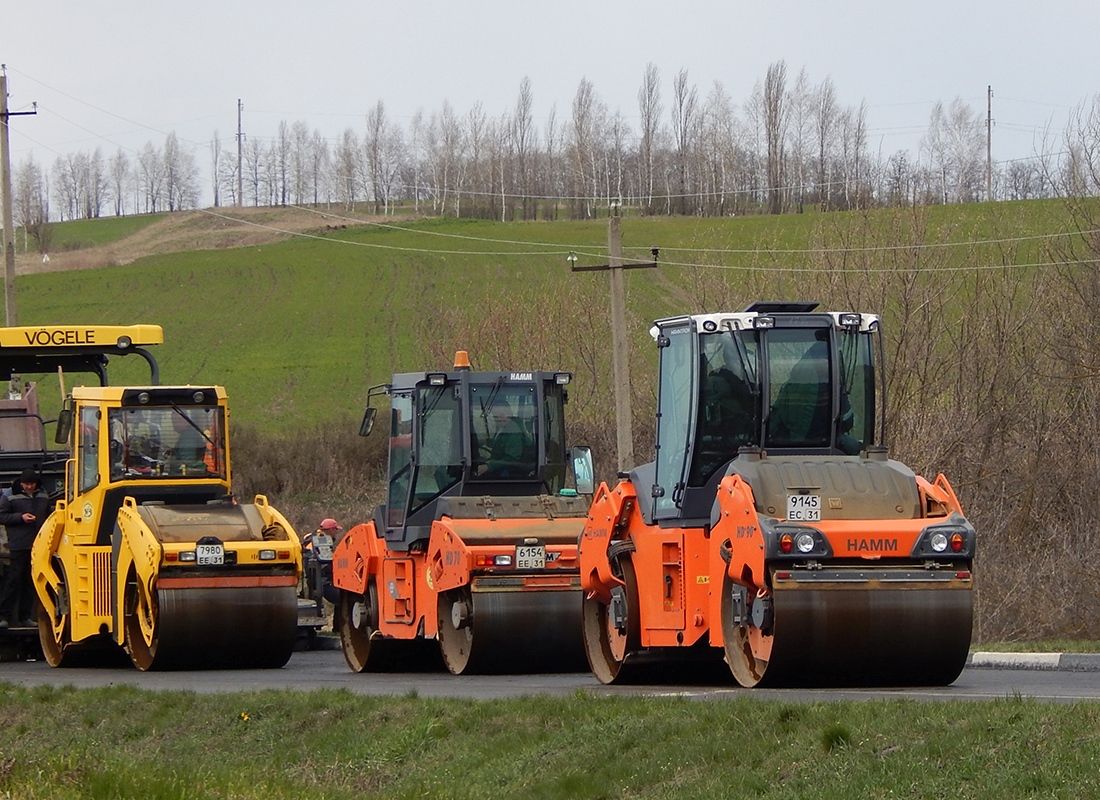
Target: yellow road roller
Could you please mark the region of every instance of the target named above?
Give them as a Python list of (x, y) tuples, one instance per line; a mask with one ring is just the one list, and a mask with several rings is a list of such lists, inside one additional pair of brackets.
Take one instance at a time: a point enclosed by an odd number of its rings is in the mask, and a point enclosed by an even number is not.
[(292, 654), (297, 632), (297, 586), (302, 570), (301, 544), (290, 523), (259, 494), (251, 504), (238, 503), (232, 495), (226, 392), (221, 386), (149, 386), (144, 387), (76, 386), (67, 394), (57, 425), (56, 443), (69, 445), (64, 494), (40, 530), (32, 550), (32, 577), (39, 600), (38, 623), (43, 654), (51, 667), (81, 662), (82, 653), (123, 648), (138, 669), (191, 669), (283, 666)]

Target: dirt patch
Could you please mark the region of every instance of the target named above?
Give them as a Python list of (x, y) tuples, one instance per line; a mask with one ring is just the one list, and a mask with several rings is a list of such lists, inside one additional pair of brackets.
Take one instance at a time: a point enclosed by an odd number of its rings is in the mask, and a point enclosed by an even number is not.
[[(334, 207), (325, 209), (283, 208), (238, 208), (234, 207), (172, 213), (125, 238), (106, 245), (50, 254), (47, 262), (38, 253), (21, 253), (16, 256), (16, 274), (95, 269), (125, 264), (146, 256), (183, 251), (252, 247), (288, 239), (300, 233), (321, 232), (336, 227), (347, 227), (383, 221), (381, 217), (364, 215)], [(407, 220), (387, 217), (383, 220), (388, 224)]]

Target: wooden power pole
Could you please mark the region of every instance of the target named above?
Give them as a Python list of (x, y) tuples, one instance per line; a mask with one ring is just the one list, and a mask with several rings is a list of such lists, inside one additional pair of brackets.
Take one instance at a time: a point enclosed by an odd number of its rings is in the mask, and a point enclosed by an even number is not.
[(618, 470), (621, 474), (628, 471), (634, 467), (631, 388), (629, 373), (629, 344), (626, 331), (625, 296), (623, 270), (639, 268), (656, 268), (657, 248), (651, 250), (655, 261), (646, 263), (622, 264), (621, 229), (617, 203), (613, 203), (608, 226), (608, 242), (609, 264), (600, 266), (575, 266), (576, 256), (570, 253), (569, 259), (573, 271), (608, 271), (610, 275), (613, 375), (616, 414), (616, 429)]
[(243, 207), (243, 198), (242, 196), (243, 186), (242, 165), (243, 143), (242, 120), (243, 102), (238, 98), (238, 116), (237, 139), (237, 201), (236, 206)]
[(987, 202), (992, 202), (992, 170), (991, 147), (991, 135), (992, 121), (991, 110), (992, 90), (991, 85), (987, 85), (987, 156), (986, 173), (987, 195)]
[(9, 112), (8, 107), (8, 97), (5, 65), (0, 65), (0, 182), (3, 195), (2, 204), (3, 244), (5, 265), (4, 280), (5, 316), (6, 326), (15, 326), (17, 322), (15, 295), (15, 250), (13, 224), (12, 191), (9, 140), (9, 118), (12, 116), (36, 114), (37, 110), (22, 112)]

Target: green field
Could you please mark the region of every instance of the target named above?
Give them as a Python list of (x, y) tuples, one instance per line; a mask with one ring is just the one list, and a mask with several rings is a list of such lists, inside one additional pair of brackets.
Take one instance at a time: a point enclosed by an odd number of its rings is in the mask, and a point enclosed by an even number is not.
[[(475, 367), (568, 369), (578, 376), (573, 396), (583, 415), (601, 419), (611, 401), (607, 279), (603, 273), (570, 273), (566, 257), (573, 250), (579, 264), (606, 264), (606, 221), (513, 223), (431, 219), (394, 226), (319, 227), (308, 236), (247, 248), (198, 250), (145, 257), (124, 266), (20, 276), (16, 282), (20, 324), (156, 322), (165, 328), (165, 343), (157, 352), (164, 382), (226, 384), (238, 419), (272, 432), (357, 416), (369, 385), (385, 382), (393, 371), (440, 368), (459, 347), (470, 351)], [(652, 396), (655, 353), (646, 334), (651, 320), (661, 316), (743, 306), (752, 299), (805, 298), (839, 302), (845, 293), (820, 279), (823, 270), (842, 277), (865, 268), (896, 268), (902, 258), (925, 270), (1000, 263), (1006, 256), (1005, 244), (973, 245), (972, 241), (1036, 236), (1067, 229), (1057, 203), (1043, 202), (873, 212), (719, 219), (627, 218), (622, 225), (626, 261), (649, 261), (649, 247), (661, 247), (661, 269), (627, 271), (629, 335), (636, 364), (635, 395)], [(76, 221), (55, 226), (57, 241), (119, 241), (155, 217)], [(1014, 242), (1010, 257), (1019, 263), (1035, 263), (1041, 239)], [(869, 248), (918, 246), (911, 252)]]
[(597, 697), (582, 691), (566, 698), (528, 697), (488, 702), (356, 696), (343, 691), (246, 693), (216, 696), (116, 688), (89, 690), (41, 688), (27, 690), (0, 685), (0, 797), (171, 800), (186, 798), (318, 798), (358, 800), (365, 798), (807, 798), (822, 800), (879, 797), (944, 798), (1037, 797), (1075, 800), (1100, 793), (1100, 707), (1094, 704), (1041, 704), (1013, 697), (989, 703), (887, 702), (790, 703), (746, 698), (701, 702), (685, 698)]

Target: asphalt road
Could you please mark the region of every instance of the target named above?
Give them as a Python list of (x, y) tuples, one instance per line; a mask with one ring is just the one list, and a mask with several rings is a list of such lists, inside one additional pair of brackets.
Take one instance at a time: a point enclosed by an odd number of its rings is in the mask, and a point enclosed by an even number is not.
[(949, 687), (881, 689), (744, 689), (731, 685), (669, 685), (603, 686), (588, 673), (489, 676), (455, 676), (445, 673), (350, 673), (339, 650), (295, 652), (284, 669), (270, 670), (210, 671), (143, 673), (127, 667), (53, 669), (42, 661), (0, 663), (0, 682), (24, 686), (50, 685), (83, 688), (126, 685), (152, 690), (182, 690), (203, 693), (296, 689), (300, 690), (343, 689), (357, 694), (402, 696), (413, 693), (419, 696), (485, 700), (534, 694), (567, 695), (580, 690), (599, 695), (685, 696), (707, 701), (740, 696), (801, 701), (858, 700), (909, 698), (928, 701), (966, 701), (1021, 697), (1054, 702), (1068, 702), (1100, 699), (1100, 672), (1094, 671), (1095, 663), (1084, 663), (1084, 671), (1058, 667), (1056, 658), (1047, 657), (1030, 662), (998, 657), (982, 660), (987, 666), (967, 667), (956, 682)]

